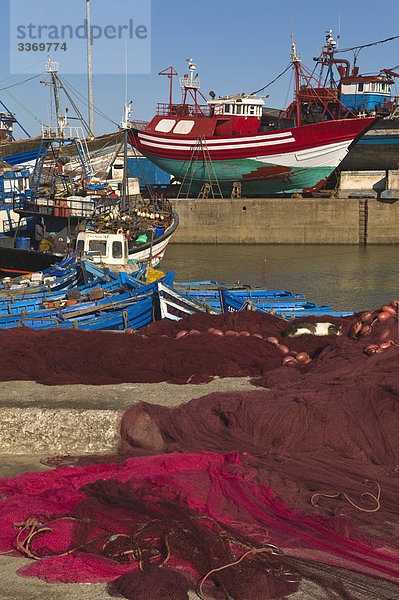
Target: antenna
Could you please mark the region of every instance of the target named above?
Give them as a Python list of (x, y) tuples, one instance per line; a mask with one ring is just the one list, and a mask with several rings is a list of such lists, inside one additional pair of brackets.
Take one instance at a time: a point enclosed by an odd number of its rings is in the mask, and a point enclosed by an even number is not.
[(338, 49), (339, 42), (341, 29), (340, 9), (340, 7), (339, 6), (338, 13), (338, 30), (337, 41), (336, 48)]
[(292, 16), (291, 18), (291, 49), (292, 49), (290, 57), (292, 63), (297, 63), (301, 62), (301, 56), (298, 55), (296, 51), (296, 45), (294, 41), (292, 25)]
[(92, 62), (92, 55), (91, 46), (92, 42), (91, 35), (90, 5), (90, 0), (86, 0), (86, 6), (87, 28), (87, 55), (88, 77), (88, 105), (89, 113), (89, 127), (93, 136), (94, 136), (94, 119), (93, 96), (93, 85)]
[(127, 106), (127, 102), (128, 84), (128, 66), (127, 47), (127, 40), (125, 40), (125, 107)]

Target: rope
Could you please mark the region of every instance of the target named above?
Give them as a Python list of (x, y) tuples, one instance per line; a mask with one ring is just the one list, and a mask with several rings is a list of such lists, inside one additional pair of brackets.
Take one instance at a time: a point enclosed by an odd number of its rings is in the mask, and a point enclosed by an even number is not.
[(394, 40), (399, 38), (399, 34), (388, 38), (371, 43), (357, 46), (349, 48), (339, 50), (335, 50), (336, 53), (349, 52), (347, 51), (359, 50), (364, 48), (369, 47), (383, 43)]
[(284, 71), (280, 73), (277, 77), (263, 87), (253, 92), (251, 92), (251, 96), (252, 95), (256, 94), (262, 91), (271, 85), (275, 82), (284, 74), (291, 68), (291, 62), (285, 69)]
[(312, 495), (311, 500), (311, 504), (316, 507), (319, 505), (315, 499), (315, 497), (338, 498), (342, 495), (352, 506), (361, 511), (370, 513), (377, 512), (381, 508), (380, 499), (381, 490), (380, 486), (378, 482), (372, 482), (366, 478), (363, 483), (375, 483), (377, 486), (377, 495), (375, 495), (370, 492), (363, 492), (360, 497), (362, 500), (364, 496), (368, 496), (373, 499), (376, 503), (376, 507), (372, 509), (367, 509), (360, 506), (353, 502), (345, 492), (341, 492), (334, 494), (316, 493)]
[(250, 550), (246, 552), (237, 560), (217, 568), (213, 569), (206, 574), (202, 579), (199, 586), (199, 593), (202, 598), (203, 596), (202, 588), (206, 580), (210, 575), (214, 573), (236, 565), (240, 563), (246, 556), (256, 554), (265, 553), (273, 554), (273, 548), (256, 548)]
[(2, 91), (18, 86), (23, 84), (27, 82), (43, 75), (43, 73), (38, 73), (40, 74), (35, 75), (24, 80), (20, 82), (12, 84), (8, 86), (1, 88), (0, 87), (0, 91)]
[[(68, 87), (71, 91), (79, 100), (86, 107), (90, 106), (89, 105), (83, 95), (81, 93), (62, 77), (59, 76), (60, 81), (61, 80), (65, 87)], [(118, 127), (119, 129), (119, 124), (111, 119), (109, 116), (104, 113), (94, 105), (93, 104), (93, 108), (94, 112), (106, 120), (107, 120)]]

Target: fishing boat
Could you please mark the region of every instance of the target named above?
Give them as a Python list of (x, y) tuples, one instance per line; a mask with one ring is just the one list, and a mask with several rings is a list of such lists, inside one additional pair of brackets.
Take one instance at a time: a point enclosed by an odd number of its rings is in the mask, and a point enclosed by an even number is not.
[[(299, 91), (306, 74), (293, 42), (291, 57), (296, 82), (295, 109), (292, 120), (285, 115), (271, 123), (267, 115), (263, 115), (264, 99), (254, 94), (237, 94), (216, 98), (213, 92), (208, 100), (200, 92), (200, 79), (194, 74), (196, 65), (189, 59), (189, 74), (181, 78), (182, 100), (181, 104), (173, 104), (171, 90), (169, 104), (159, 104), (157, 113), (143, 131), (132, 128), (129, 134), (131, 144), (158, 166), (173, 175), (181, 184), (186, 194), (230, 195), (238, 191), (245, 196), (315, 191), (321, 187), (335, 168), (341, 163), (350, 149), (375, 121), (375, 117), (360, 117), (352, 113), (350, 118), (341, 118), (326, 108), (324, 118), (311, 123), (301, 109)], [(176, 72), (170, 67), (171, 87), (173, 76)], [(326, 95), (332, 92), (326, 89)], [(201, 97), (205, 103), (200, 104)], [(194, 103), (189, 103), (190, 97)]]
[(219, 314), (220, 310), (215, 309), (204, 303), (189, 298), (184, 295), (163, 281), (158, 281), (157, 283), (160, 318), (176, 321), (194, 314), (204, 312), (211, 314)]
[[(136, 270), (138, 263), (149, 263), (153, 266), (157, 265), (163, 257), (166, 247), (180, 220), (168, 202), (161, 197), (154, 196), (144, 201), (137, 195), (129, 196), (126, 176), (123, 186), (123, 194), (119, 194), (105, 183), (94, 183), (93, 172), (87, 146), (78, 129), (64, 126), (60, 128), (43, 128), (41, 148), (30, 179), (30, 186), (24, 193), (14, 194), (12, 206), (13, 213), (18, 215), (19, 221), (0, 241), (0, 272), (4, 275), (14, 276), (42, 270), (62, 259), (67, 251), (74, 249), (79, 236), (78, 251), (80, 255), (90, 254), (94, 262), (119, 270)], [(60, 156), (65, 145), (75, 145), (85, 178), (74, 178), (63, 170), (63, 165), (54, 160), (54, 156)], [(21, 222), (27, 218), (32, 221), (30, 232), (21, 231)]]
[[(392, 87), (399, 74), (391, 69), (384, 68), (373, 74), (360, 74), (357, 62), (357, 56), (361, 48), (371, 44), (345, 49), (338, 49), (338, 43), (332, 35), (332, 30), (327, 30), (325, 41), (318, 56), (313, 58), (315, 65), (313, 72), (308, 74), (298, 93), (298, 98), (301, 108), (309, 122), (324, 119), (325, 104), (330, 112), (341, 118), (348, 118), (354, 113), (361, 116), (375, 116), (380, 117), (352, 147), (339, 166), (340, 170), (386, 170), (398, 168), (399, 121), (398, 115), (399, 97), (392, 94)], [(271, 123), (281, 116), (293, 120), (296, 108), (292, 104), (289, 111), (264, 110), (269, 117)], [(354, 51), (353, 65), (344, 56), (348, 51)]]
[(248, 297), (236, 296), (233, 292), (220, 288), (220, 305), (221, 311), (225, 313), (236, 312), (244, 310), (251, 310), (273, 314), (281, 318), (289, 320), (299, 317), (317, 315), (342, 316), (346, 316), (354, 313), (346, 312), (335, 312), (332, 306), (323, 305), (319, 306), (313, 302), (293, 303), (284, 304), (278, 303), (261, 303), (263, 302), (254, 303), (252, 299)]

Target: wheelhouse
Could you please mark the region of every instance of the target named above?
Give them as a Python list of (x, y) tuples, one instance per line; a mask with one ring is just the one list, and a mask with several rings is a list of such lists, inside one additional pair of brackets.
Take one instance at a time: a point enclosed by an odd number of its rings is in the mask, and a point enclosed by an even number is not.
[(94, 263), (103, 263), (113, 265), (128, 264), (128, 245), (125, 236), (119, 233), (113, 234), (108, 233), (104, 234), (85, 231), (78, 234), (76, 245), (76, 251), (79, 256), (90, 255)]

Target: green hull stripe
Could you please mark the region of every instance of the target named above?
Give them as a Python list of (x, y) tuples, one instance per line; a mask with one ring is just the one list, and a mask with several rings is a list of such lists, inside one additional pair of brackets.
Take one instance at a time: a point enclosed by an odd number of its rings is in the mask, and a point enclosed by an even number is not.
[[(252, 159), (236, 159), (228, 161), (217, 160), (212, 163), (217, 178), (222, 191), (231, 193), (233, 182), (238, 181), (242, 183), (242, 193), (247, 194), (252, 193), (256, 194), (279, 193), (286, 191), (292, 192), (312, 188), (329, 177), (335, 167), (314, 167), (306, 168), (284, 167), (270, 163), (265, 163)], [(197, 191), (205, 181), (209, 181), (210, 175), (213, 182), (214, 176), (210, 165), (205, 165), (203, 161), (194, 162), (188, 171), (188, 162), (180, 160), (155, 156), (146, 154), (152, 162), (181, 181), (185, 178), (185, 184), (189, 185), (191, 180), (191, 190)]]

